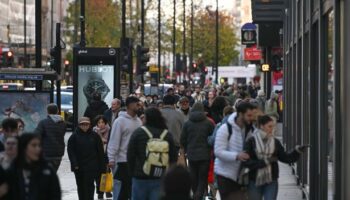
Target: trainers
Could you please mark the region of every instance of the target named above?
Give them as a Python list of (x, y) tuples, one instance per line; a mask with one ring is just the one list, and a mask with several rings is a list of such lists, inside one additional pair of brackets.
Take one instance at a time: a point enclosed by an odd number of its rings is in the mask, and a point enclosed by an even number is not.
[(104, 198), (103, 199), (103, 194), (98, 194), (98, 200), (103, 200)]
[(112, 193), (108, 192), (110, 193), (106, 193), (106, 198), (112, 198), (113, 197)]

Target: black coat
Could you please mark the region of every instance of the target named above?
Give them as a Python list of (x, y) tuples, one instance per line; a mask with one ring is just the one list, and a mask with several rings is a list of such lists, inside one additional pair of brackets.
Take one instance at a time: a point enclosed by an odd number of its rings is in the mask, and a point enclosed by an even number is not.
[(92, 101), (91, 103), (86, 109), (84, 113), (85, 118), (86, 117), (89, 117), (92, 123), (94, 123), (93, 119), (94, 120), (98, 115), (103, 115), (106, 110), (108, 110), (108, 105), (103, 101)]
[[(128, 147), (127, 156), (128, 165), (130, 173), (133, 177), (140, 179), (151, 179), (156, 177), (151, 177), (147, 175), (143, 172), (143, 166), (146, 159), (146, 146), (149, 139), (148, 135), (145, 132), (141, 127), (135, 130), (130, 139)], [(164, 139), (164, 140), (169, 142), (169, 165), (177, 161), (177, 153), (175, 149), (175, 145), (174, 140), (171, 133), (169, 131)], [(153, 138), (159, 138), (163, 130), (147, 126), (147, 129), (153, 134)], [(158, 177), (155, 178), (158, 179)]]
[[(55, 171), (49, 166), (47, 162), (41, 161), (37, 166), (31, 168), (30, 182), (29, 189), (30, 187), (29, 196), (30, 194), (29, 200), (61, 200), (61, 191), (59, 181)], [(14, 200), (25, 200), (24, 181), (23, 172), (23, 168), (20, 168), (14, 165), (9, 169), (8, 174), (9, 179), (8, 181), (9, 187), (9, 191), (8, 195), (5, 199)]]
[(66, 125), (64, 121), (59, 121), (55, 122), (49, 115), (47, 118), (39, 122), (39, 123), (35, 131), (36, 133), (40, 135), (42, 139), (42, 143), (43, 153), (46, 159), (47, 158), (58, 158), (63, 156), (64, 155), (65, 147), (64, 137), (66, 132)]
[[(255, 181), (257, 172), (258, 169), (266, 167), (266, 164), (264, 160), (259, 160), (255, 151), (256, 147), (256, 143), (254, 137), (250, 137), (252, 138), (249, 138), (245, 145), (244, 149), (250, 156), (250, 160), (243, 162), (243, 166), (248, 167), (250, 170), (249, 175), (249, 179), (253, 181)], [(295, 149), (288, 153), (285, 150), (281, 143), (278, 139), (275, 139), (275, 150), (272, 156), (277, 157), (279, 161), (283, 162), (288, 164), (296, 162), (299, 159), (300, 155)], [(273, 162), (272, 164), (271, 162), (272, 178), (274, 181), (278, 179), (279, 175), (279, 169), (278, 162)]]
[(189, 160), (192, 161), (211, 160), (211, 148), (208, 143), (208, 137), (212, 135), (214, 129), (214, 125), (207, 118), (206, 114), (203, 112), (194, 111), (196, 112), (191, 112), (189, 116), (189, 120), (185, 122), (181, 136), (181, 144), (185, 151)]
[(99, 135), (90, 129), (88, 133), (84, 133), (78, 128), (71, 136), (68, 141), (68, 147), (67, 147), (69, 159), (71, 163), (71, 167), (72, 171), (76, 171), (74, 168), (79, 167), (78, 171), (96, 173), (101, 173), (105, 171), (104, 154), (103, 146), (102, 141)]

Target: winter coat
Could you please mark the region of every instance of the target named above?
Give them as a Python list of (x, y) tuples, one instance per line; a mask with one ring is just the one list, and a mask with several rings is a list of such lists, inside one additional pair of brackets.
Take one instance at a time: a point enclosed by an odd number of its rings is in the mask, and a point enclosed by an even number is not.
[(49, 159), (50, 158), (59, 158), (63, 156), (64, 155), (65, 147), (65, 143), (64, 138), (66, 131), (66, 125), (61, 116), (57, 115), (49, 115), (47, 118), (40, 121), (35, 131), (35, 132), (41, 136), (42, 140), (42, 146), (44, 157)]
[(253, 131), (249, 130), (248, 132), (244, 129), (242, 129), (237, 125), (235, 121), (238, 113), (234, 113), (229, 116), (227, 123), (228, 123), (232, 126), (232, 134), (229, 139), (229, 133), (227, 124), (222, 124), (218, 130), (217, 129), (217, 134), (215, 140), (214, 152), (216, 157), (214, 170), (216, 174), (232, 180), (237, 181), (238, 176), (241, 164), (240, 160), (237, 160), (237, 156), (243, 151), (243, 147), (246, 139), (251, 137)]
[(78, 170), (84, 172), (93, 172), (100, 173), (105, 170), (104, 157), (104, 153), (102, 141), (99, 135), (90, 129), (87, 133), (82, 132), (80, 128), (77, 128), (75, 132), (71, 136), (68, 141), (68, 146), (67, 148), (69, 159), (71, 163), (71, 170), (76, 171), (75, 167), (78, 167)]
[(187, 113), (185, 113), (186, 111), (181, 109), (182, 108), (176, 109), (184, 115), (184, 120), (185, 118), (184, 122), (186, 122), (189, 118), (189, 116), (191, 108), (190, 107), (188, 108)]
[(99, 115), (103, 115), (106, 110), (108, 110), (108, 105), (103, 101), (92, 101), (91, 104), (89, 104), (84, 113), (85, 118), (86, 116), (87, 118), (88, 116), (92, 123), (94, 119)]
[[(128, 144), (127, 159), (128, 165), (131, 176), (138, 179), (157, 179), (160, 177), (153, 177), (146, 175), (143, 171), (143, 166), (146, 160), (146, 146), (149, 139), (148, 135), (146, 133), (141, 127), (135, 130), (130, 139), (129, 146)], [(168, 132), (166, 137), (163, 139), (169, 143), (169, 166), (177, 161), (177, 153), (175, 147), (174, 141), (171, 133)], [(153, 138), (159, 138), (161, 134), (164, 130), (152, 127), (147, 126), (147, 129), (153, 134)]]
[[(244, 149), (246, 153), (250, 154), (250, 160), (247, 161), (242, 163), (242, 165), (250, 169), (249, 175), (249, 179), (253, 181), (255, 181), (256, 180), (257, 170), (261, 168), (263, 168), (267, 166), (266, 162), (263, 160), (259, 160), (256, 153), (256, 142), (254, 137), (250, 137), (252, 138), (249, 138), (245, 145)], [(287, 153), (279, 140), (275, 138), (275, 150), (272, 156), (278, 158), (279, 161), (289, 164), (296, 162), (299, 158), (300, 157), (300, 153), (295, 149), (288, 153)], [(279, 176), (279, 169), (278, 162), (272, 162), (271, 164), (272, 180), (277, 180)]]
[(29, 191), (28, 194), (30, 195), (28, 199), (25, 196), (25, 192), (23, 172), (23, 168), (20, 168), (14, 164), (8, 172), (8, 177), (11, 177), (8, 179), (9, 189), (8, 198), (5, 199), (14, 200), (22, 200), (26, 199), (35, 200), (61, 200), (61, 192), (59, 180), (57, 176), (55, 171), (50, 167), (46, 161), (40, 161), (36, 166), (29, 170), (31, 174), (30, 175)]
[(169, 132), (173, 134), (174, 142), (175, 140), (175, 144), (178, 148), (180, 145), (180, 139), (182, 130), (185, 120), (185, 116), (180, 112), (173, 107), (169, 106), (165, 106), (162, 110), (161, 108), (161, 112), (163, 116), (166, 120), (166, 123), (169, 130)]
[(212, 134), (214, 129), (214, 125), (208, 120), (206, 115), (204, 112), (196, 111), (190, 113), (189, 119), (184, 125), (181, 136), (181, 144), (184, 149), (187, 156), (190, 161), (195, 161), (210, 160), (211, 156), (211, 149), (207, 141), (208, 137)]
[(109, 162), (116, 162), (118, 163), (127, 161), (127, 150), (130, 139), (131, 136), (134, 131), (142, 125), (142, 123), (140, 119), (136, 116), (134, 117), (130, 116), (127, 112), (121, 112), (119, 115), (118, 119), (114, 121), (110, 135), (110, 137), (107, 148), (107, 151)]
[[(107, 119), (110, 126), (110, 127), (112, 126), (114, 121), (112, 121), (112, 119), (113, 113), (111, 109), (107, 109), (103, 114), (106, 119)], [(114, 120), (116, 120), (118, 118), (119, 112), (118, 110), (118, 112)]]

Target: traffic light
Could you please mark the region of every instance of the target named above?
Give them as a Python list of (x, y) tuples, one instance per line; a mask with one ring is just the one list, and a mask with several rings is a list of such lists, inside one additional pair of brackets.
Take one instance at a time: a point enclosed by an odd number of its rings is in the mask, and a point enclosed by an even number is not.
[(137, 62), (137, 72), (138, 74), (142, 74), (147, 71), (148, 71), (147, 63), (149, 62), (150, 58), (148, 54), (149, 50), (149, 48), (143, 47), (139, 45), (138, 45), (136, 50)]
[(133, 59), (132, 50), (132, 39), (130, 38), (126, 38), (124, 39), (125, 40), (121, 39), (121, 45), (120, 43), (121, 49), (120, 60), (121, 70), (125, 72), (132, 73), (132, 57)]
[(59, 56), (58, 53), (58, 49), (55, 47), (50, 49), (50, 54), (51, 58), (48, 63), (49, 63), (49, 65), (51, 68), (52, 69), (56, 71), (57, 71), (58, 67), (57, 69), (57, 57)]

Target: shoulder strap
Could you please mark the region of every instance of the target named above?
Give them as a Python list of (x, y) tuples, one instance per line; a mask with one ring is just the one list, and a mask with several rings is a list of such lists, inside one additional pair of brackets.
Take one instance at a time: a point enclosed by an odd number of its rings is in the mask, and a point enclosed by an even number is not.
[(163, 141), (166, 136), (168, 132), (169, 131), (165, 129), (161, 134), (160, 137), (161, 141), (162, 139)]
[(142, 130), (143, 129), (150, 139), (154, 138), (153, 137), (153, 136), (149, 130), (144, 126), (141, 126)]
[(232, 125), (230, 123), (226, 122), (226, 123), (228, 130), (228, 140), (230, 140), (232, 133)]

